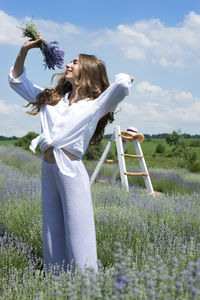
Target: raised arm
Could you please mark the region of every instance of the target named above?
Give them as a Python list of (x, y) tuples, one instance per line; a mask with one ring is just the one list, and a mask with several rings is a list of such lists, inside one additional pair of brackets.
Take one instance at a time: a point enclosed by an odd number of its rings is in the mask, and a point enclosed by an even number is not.
[(105, 115), (109, 112), (114, 112), (117, 106), (125, 97), (129, 95), (131, 86), (132, 86), (132, 82), (134, 78), (127, 74), (123, 73), (120, 73), (115, 76), (115, 82), (110, 85), (95, 101), (97, 106), (101, 109), (101, 116)]
[(40, 38), (34, 41), (29, 41), (31, 40), (26, 41), (22, 46), (16, 59), (14, 66), (12, 70), (12, 74), (14, 78), (17, 78), (23, 73), (25, 60), (27, 55), (28, 51), (33, 48), (37, 48), (39, 43), (41, 42), (42, 38), (41, 34), (40, 37)]
[(30, 102), (32, 102), (36, 101), (37, 95), (44, 89), (34, 84), (28, 79), (27, 79), (24, 65), (27, 54), (30, 49), (39, 47), (38, 46), (40, 41), (43, 40), (43, 36), (42, 38), (41, 34), (39, 39), (35, 41), (31, 41), (29, 40), (24, 43), (21, 48), (15, 62), (14, 67), (11, 68), (8, 79), (11, 87), (13, 89), (21, 96), (26, 100)]

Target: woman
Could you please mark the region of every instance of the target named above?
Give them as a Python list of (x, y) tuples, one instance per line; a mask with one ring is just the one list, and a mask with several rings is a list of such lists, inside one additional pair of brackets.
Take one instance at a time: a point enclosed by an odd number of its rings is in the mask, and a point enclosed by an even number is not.
[(59, 74), (58, 82), (55, 88), (41, 88), (33, 84), (27, 79), (24, 64), (26, 56), (29, 50), (37, 47), (43, 38), (40, 34), (37, 41), (26, 41), (22, 46), (15, 63), (9, 74), (9, 81), (12, 88), (30, 103), (26, 106), (32, 105), (33, 109), (30, 114), (40, 113), (42, 134), (31, 142), (30, 148), (33, 152), (39, 143), (44, 156), (42, 164), (42, 206), (43, 228), (43, 250), (44, 262), (46, 266), (63, 266), (66, 271), (71, 263), (73, 273), (77, 263), (82, 271), (86, 266), (98, 271), (95, 227), (89, 177), (81, 159), (89, 144), (97, 144), (102, 138), (106, 124), (113, 121), (113, 113), (117, 105), (129, 92), (133, 78), (123, 73), (117, 75), (114, 83), (109, 86), (106, 70), (104, 63), (92, 55), (81, 54), (66, 66), (66, 72)]

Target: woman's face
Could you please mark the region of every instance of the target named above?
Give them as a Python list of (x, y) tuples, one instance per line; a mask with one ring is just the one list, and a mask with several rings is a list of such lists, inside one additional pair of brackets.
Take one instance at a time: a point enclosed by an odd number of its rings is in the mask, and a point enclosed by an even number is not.
[(65, 76), (66, 80), (70, 82), (72, 85), (78, 76), (79, 72), (79, 57), (76, 57), (76, 58), (72, 60), (69, 64), (66, 65), (66, 69)]

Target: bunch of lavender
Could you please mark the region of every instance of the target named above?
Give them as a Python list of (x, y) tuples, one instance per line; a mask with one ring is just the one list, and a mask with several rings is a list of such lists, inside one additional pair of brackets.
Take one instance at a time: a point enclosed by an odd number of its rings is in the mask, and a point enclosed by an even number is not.
[(56, 41), (54, 41), (49, 43), (43, 42), (42, 43), (42, 51), (44, 58), (44, 66), (46, 70), (47, 66), (49, 69), (53, 69), (54, 70), (56, 65), (59, 69), (61, 69), (64, 62), (64, 51), (60, 50), (59, 49), (58, 44), (60, 44)]
[[(59, 67), (57, 68), (61, 69), (64, 62), (64, 51), (60, 50), (59, 49), (58, 43), (59, 42), (55, 41), (49, 43), (42, 41), (40, 42), (39, 48), (41, 49), (44, 59), (44, 65), (45, 69), (48, 68), (54, 70), (55, 70), (55, 67)], [(27, 24), (25, 28), (20, 28), (22, 29), (23, 37), (28, 37), (32, 39), (33, 40), (35, 40), (39, 38), (37, 29), (34, 23), (31, 20), (30, 24)]]

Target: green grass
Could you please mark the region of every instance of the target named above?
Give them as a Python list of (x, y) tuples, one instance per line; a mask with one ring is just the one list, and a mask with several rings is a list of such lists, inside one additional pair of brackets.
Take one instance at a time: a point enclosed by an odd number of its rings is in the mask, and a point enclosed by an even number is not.
[[(178, 167), (178, 161), (176, 157), (166, 157), (166, 153), (170, 152), (171, 148), (171, 146), (166, 143), (165, 139), (151, 139), (151, 141), (145, 140), (144, 141), (144, 142), (140, 144), (148, 167), (151, 168), (171, 168)], [(155, 156), (155, 153), (156, 145), (161, 144), (165, 147), (165, 153), (163, 154), (159, 154), (157, 152)], [(135, 154), (135, 150), (133, 144), (129, 142), (127, 145), (126, 149), (127, 153), (134, 154)], [(132, 167), (134, 167), (134, 165), (138, 165), (137, 163), (137, 159), (130, 158), (126, 158), (127, 163)], [(192, 151), (196, 153), (199, 162), (200, 164), (200, 147), (191, 147)], [(192, 141), (197, 141), (200, 139), (185, 139), (185, 143), (189, 145)], [(111, 152), (115, 152), (115, 144), (113, 143), (110, 150)], [(103, 144), (105, 148), (109, 140), (103, 140)]]
[[(174, 168), (178, 167), (177, 160), (177, 158), (173, 157), (166, 157), (166, 153), (170, 152), (171, 147), (166, 143), (165, 139), (151, 139), (149, 142), (146, 138), (142, 144), (141, 142), (141, 147), (148, 167), (151, 168)], [(155, 151), (156, 147), (159, 143), (160, 144), (164, 145), (165, 149), (165, 154), (158, 154), (158, 152), (155, 156)], [(14, 144), (16, 140), (8, 140), (6, 141), (0, 141), (0, 146), (7, 146), (14, 145)], [(139, 165), (138, 164), (136, 159), (126, 158), (127, 164), (131, 166), (132, 167)], [(127, 153), (131, 153), (133, 154), (135, 153), (133, 144), (131, 143), (127, 143)], [(196, 153), (199, 162), (200, 164), (200, 147), (191, 147), (192, 151)], [(184, 139), (185, 143), (189, 145), (194, 141), (198, 141), (200, 140), (196, 138), (193, 138), (189, 139)], [(103, 139), (102, 143), (104, 147), (105, 148), (108, 142), (108, 140)], [(115, 145), (114, 143), (111, 147), (111, 152), (115, 152)]]
[(13, 144), (17, 141), (15, 140), (0, 140), (0, 146), (8, 146), (15, 145)]

